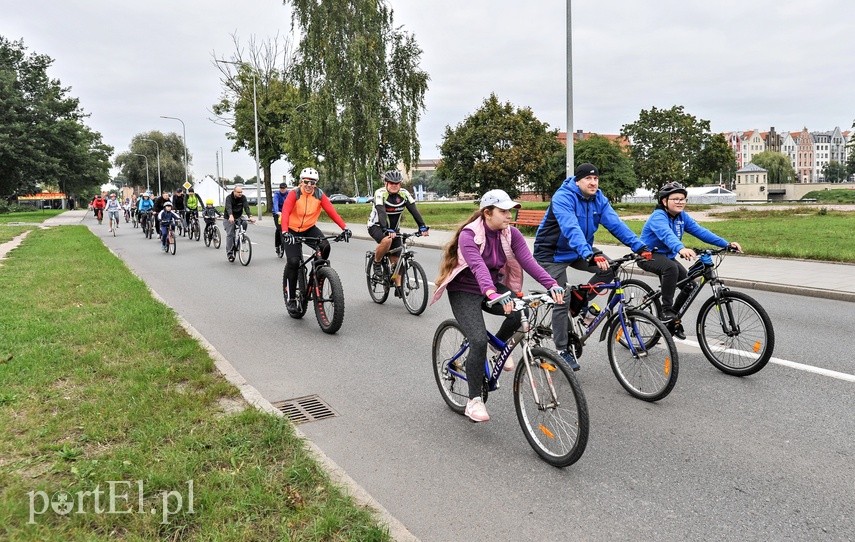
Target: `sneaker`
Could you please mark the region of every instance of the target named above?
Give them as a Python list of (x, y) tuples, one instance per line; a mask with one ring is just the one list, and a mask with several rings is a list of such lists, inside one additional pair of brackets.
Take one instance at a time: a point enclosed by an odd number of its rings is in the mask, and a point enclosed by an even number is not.
[(469, 400), (465, 408), (464, 414), (474, 422), (484, 422), (489, 421), (490, 418), (486, 408), (481, 397), (476, 397)]
[(297, 312), (298, 308), (296, 299), (289, 299), (287, 302), (287, 309), (288, 311), (293, 313)]
[(383, 276), (383, 270), (382, 263), (380, 262), (375, 262), (377, 261), (373, 262), (373, 271), (374, 275), (379, 277)]
[(676, 312), (671, 309), (667, 308), (663, 308), (661, 320), (664, 323), (674, 322), (675, 324), (680, 322), (680, 317)]
[(580, 371), (580, 366), (574, 354), (568, 350), (559, 351), (559, 355), (564, 362), (574, 371)]
[(685, 340), (686, 338), (685, 332), (683, 326), (679, 323), (674, 324), (670, 322), (667, 327), (673, 336), (681, 340)]
[(230, 262), (234, 262), (235, 258), (234, 254), (232, 253), (228, 253), (228, 261)]

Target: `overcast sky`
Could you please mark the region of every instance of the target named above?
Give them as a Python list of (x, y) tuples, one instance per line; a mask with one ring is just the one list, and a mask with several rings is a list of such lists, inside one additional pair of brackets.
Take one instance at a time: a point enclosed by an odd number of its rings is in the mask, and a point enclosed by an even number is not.
[[(707, 0), (703, 2), (680, 0), (576, 0), (572, 5), (574, 129), (617, 134), (623, 125), (636, 120), (641, 109), (683, 105), (688, 113), (710, 121), (713, 131), (775, 128), (779, 131), (850, 129), (855, 118), (855, 64), (852, 59), (855, 6), (851, 0)], [(212, 122), (210, 109), (220, 95), (218, 70), (212, 65), (212, 55), (232, 57), (234, 33), (245, 45), (252, 36), (260, 40), (291, 33), (290, 9), (277, 0), (150, 0), (141, 3), (116, 0), (0, 0), (0, 34), (11, 40), (23, 39), (28, 51), (47, 55), (55, 60), (49, 75), (60, 80), (91, 116), (86, 123), (119, 152), (126, 151), (133, 135), (152, 130), (181, 133), (180, 122), (159, 118), (160, 114), (184, 120), (193, 176), (216, 173), (215, 153), (223, 147), (225, 175), (253, 177), (256, 167), (247, 152), (231, 152), (225, 128)], [(566, 130), (566, 2), (554, 0), (390, 0), (396, 23), (414, 34), (423, 51), (422, 67), (431, 77), (419, 133), (423, 158), (436, 158), (445, 126), (454, 126), (479, 107), (491, 92), (517, 106), (527, 106), (552, 127)], [(279, 162), (272, 170), (276, 179), (285, 173), (286, 166)]]

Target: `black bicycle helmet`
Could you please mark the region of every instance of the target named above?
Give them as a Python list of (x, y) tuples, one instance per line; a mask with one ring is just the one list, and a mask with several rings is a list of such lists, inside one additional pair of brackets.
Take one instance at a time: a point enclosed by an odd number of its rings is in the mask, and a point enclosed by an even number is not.
[(391, 170), (384, 173), (383, 176), (384, 182), (390, 182), (395, 184), (399, 184), (403, 181), (403, 177), (400, 171), (396, 170)]
[(686, 198), (688, 194), (687, 191), (683, 186), (683, 185), (677, 182), (670, 182), (662, 186), (659, 191), (657, 195), (657, 201), (661, 203), (662, 199), (668, 197), (672, 194), (677, 193), (682, 193)]

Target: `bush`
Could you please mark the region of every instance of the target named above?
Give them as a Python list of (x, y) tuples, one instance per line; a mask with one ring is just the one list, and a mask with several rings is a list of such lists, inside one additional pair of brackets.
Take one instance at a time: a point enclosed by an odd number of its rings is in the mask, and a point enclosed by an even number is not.
[(31, 206), (27, 205), (23, 205), (16, 203), (10, 203), (0, 199), (0, 214), (5, 214), (10, 213), (30, 211), (35, 209)]

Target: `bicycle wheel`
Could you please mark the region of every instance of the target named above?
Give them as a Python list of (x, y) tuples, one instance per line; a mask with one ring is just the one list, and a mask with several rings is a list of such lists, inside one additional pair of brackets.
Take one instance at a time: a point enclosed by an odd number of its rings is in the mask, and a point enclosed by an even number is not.
[[(644, 298), (655, 292), (654, 288), (649, 285), (645, 282), (637, 279), (620, 280), (624, 291), (624, 301), (626, 308), (645, 310), (658, 318), (661, 314), (661, 301), (657, 299), (651, 301), (642, 308), (641, 305)], [(613, 290), (609, 297), (609, 301), (615, 295)]]
[[(432, 347), (432, 365), (436, 383), (445, 402), (457, 414), (463, 415), (468, 401), (469, 388), (465, 377), (458, 375), (465, 375), (464, 363), (468, 352), (468, 341), (458, 323), (453, 319), (448, 319), (439, 324), (435, 332)], [(449, 366), (450, 362), (453, 366)]]
[(586, 400), (577, 379), (554, 352), (541, 348), (532, 348), (532, 358), (528, 364), (520, 363), (515, 373), (513, 389), (515, 407), (520, 425), (528, 442), (542, 459), (555, 467), (565, 467), (574, 463), (582, 456), (586, 448), (589, 430), (589, 420)]
[(288, 292), (287, 270), (283, 271), (283, 297), (286, 304), (286, 309), (290, 317), (297, 319), (301, 319), (306, 313), (308, 305), (306, 280), (306, 269), (301, 267), (298, 271), (297, 276), (297, 283), (295, 289), (295, 298), (297, 302), (296, 310), (292, 311), (287, 309), (287, 303), (289, 299)]
[(210, 247), (212, 239), (211, 230), (210, 226), (206, 226), (206, 227), (203, 234), (203, 239), (206, 247)]
[(177, 243), (176, 240), (176, 236), (174, 232), (170, 232), (168, 239), (168, 249), (171, 254), (174, 255), (176, 254), (176, 247)]
[(239, 259), (242, 265), (245, 266), (249, 265), (252, 255), (252, 247), (250, 239), (247, 235), (242, 233), (240, 234), (240, 238)]
[(697, 323), (697, 331), (698, 341), (704, 354), (711, 364), (726, 374), (737, 376), (747, 376), (760, 371), (769, 361), (773, 352), (775, 339), (773, 327), (770, 318), (765, 310), (758, 302), (749, 296), (740, 292), (726, 290), (721, 292), (720, 300), (710, 297), (700, 308)]
[(327, 266), (316, 269), (316, 287), (314, 303), (315, 314), (319, 325), (324, 333), (333, 334), (339, 330), (343, 322), (345, 306), (344, 294), (340, 278), (335, 270)]
[(200, 226), (198, 222), (194, 220), (191, 225), (191, 236), (194, 240), (198, 242), (200, 239)]
[[(678, 372), (678, 354), (673, 340), (664, 325), (649, 313), (629, 308), (624, 315), (624, 323), (617, 317), (613, 318), (609, 324), (607, 351), (611, 367), (620, 384), (634, 397), (647, 401), (656, 401), (665, 397), (670, 393), (676, 383)], [(655, 347), (647, 347), (656, 333), (660, 336)]]
[(221, 245), (221, 235), (218, 227), (213, 225), (212, 234), (212, 242), (215, 248), (215, 249), (219, 249)]
[(148, 239), (152, 239), (153, 235), (153, 226), (150, 220), (147, 224), (146, 229), (146, 236)]
[(419, 315), (425, 310), (428, 300), (428, 288), (426, 275), (421, 265), (413, 260), (403, 262), (403, 272), (401, 278), (401, 292), (403, 301), (406, 309), (413, 315)]
[(385, 272), (382, 276), (375, 275), (373, 270), (374, 252), (370, 251), (366, 253), (366, 264), (365, 271), (368, 290), (371, 297), (374, 302), (380, 304), (384, 303), (388, 297), (390, 289), (388, 280), (386, 279)]

